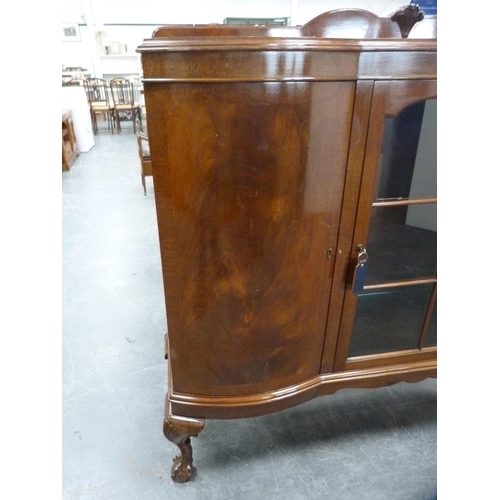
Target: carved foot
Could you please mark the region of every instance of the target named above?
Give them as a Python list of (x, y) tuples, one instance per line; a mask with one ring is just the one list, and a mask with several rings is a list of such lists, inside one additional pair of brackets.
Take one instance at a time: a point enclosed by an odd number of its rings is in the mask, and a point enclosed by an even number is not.
[(182, 451), (181, 455), (177, 455), (173, 460), (173, 465), (171, 469), (171, 477), (175, 482), (182, 483), (189, 481), (192, 475), (192, 447), (190, 443), (190, 438), (188, 438), (184, 444), (178, 444)]
[(203, 428), (205, 421), (188, 418), (176, 417), (167, 415), (164, 421), (163, 428), (164, 435), (168, 440), (177, 445), (181, 453), (174, 458), (174, 462), (171, 471), (171, 476), (172, 480), (179, 483), (183, 483), (189, 481), (193, 473), (192, 456), (192, 449), (190, 437), (196, 437)]

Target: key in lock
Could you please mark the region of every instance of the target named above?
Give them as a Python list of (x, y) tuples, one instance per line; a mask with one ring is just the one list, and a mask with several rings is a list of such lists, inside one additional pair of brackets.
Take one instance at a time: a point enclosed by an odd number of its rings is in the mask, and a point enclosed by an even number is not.
[(357, 244), (357, 264), (354, 270), (353, 280), (352, 285), (352, 293), (357, 294), (361, 293), (363, 290), (367, 275), (368, 266), (367, 262), (368, 254), (365, 248), (361, 244)]

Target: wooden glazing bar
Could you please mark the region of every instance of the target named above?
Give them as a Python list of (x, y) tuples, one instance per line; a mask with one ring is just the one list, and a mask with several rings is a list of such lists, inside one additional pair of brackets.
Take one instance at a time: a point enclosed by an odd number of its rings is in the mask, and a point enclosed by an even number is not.
[(382, 207), (401, 206), (418, 205), (422, 204), (426, 204), (437, 203), (437, 198), (423, 198), (419, 199), (405, 199), (399, 200), (381, 201), (377, 201), (372, 204), (372, 207)]
[(426, 279), (421, 279), (402, 281), (398, 282), (378, 284), (366, 285), (364, 286), (363, 291), (368, 291), (382, 289), (393, 288), (418, 285), (433, 284), (437, 283), (437, 278), (428, 278)]
[(406, 350), (380, 353), (358, 356), (346, 359), (345, 370), (347, 371), (378, 367), (395, 364), (409, 363), (417, 361), (428, 360), (436, 360), (437, 356), (437, 349), (436, 345), (431, 347), (425, 347), (421, 349), (410, 349)]

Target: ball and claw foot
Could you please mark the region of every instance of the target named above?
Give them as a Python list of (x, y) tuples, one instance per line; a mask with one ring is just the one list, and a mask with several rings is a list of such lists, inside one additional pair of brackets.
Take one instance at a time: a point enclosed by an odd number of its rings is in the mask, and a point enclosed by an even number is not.
[(174, 482), (183, 483), (189, 481), (193, 475), (192, 456), (192, 449), (190, 437), (197, 436), (204, 426), (204, 420), (191, 419), (175, 417), (168, 415), (164, 421), (164, 433), (168, 440), (177, 445), (181, 453), (174, 458), (171, 470), (171, 477)]
[(192, 465), (183, 463), (182, 456), (178, 454), (173, 460), (173, 465), (171, 469), (171, 477), (174, 482), (180, 483), (184, 483), (190, 480), (192, 475)]
[(189, 436), (176, 444), (182, 452), (173, 459), (173, 465), (171, 471), (171, 477), (175, 482), (182, 483), (189, 481), (193, 473), (192, 460), (192, 448)]

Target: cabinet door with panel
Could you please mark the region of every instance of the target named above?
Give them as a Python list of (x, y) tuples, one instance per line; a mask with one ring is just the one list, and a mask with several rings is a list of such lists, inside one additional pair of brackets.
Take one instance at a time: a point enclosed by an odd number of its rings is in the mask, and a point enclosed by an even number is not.
[[(156, 85), (148, 94), (150, 141), (156, 163), (156, 195), (159, 202), (169, 204), (168, 208), (159, 208), (160, 240), (167, 279), (165, 283), (169, 313), (169, 360), (172, 371), (171, 391), (179, 395), (208, 396), (240, 396), (276, 390), (306, 381), (319, 374), (322, 355), (334, 260), (327, 251), (335, 245), (338, 232), (355, 85), (348, 82), (218, 83)], [(205, 409), (205, 415), (219, 417), (215, 410)]]
[(435, 79), (418, 81), (379, 81), (374, 84), (358, 207), (351, 250), (351, 266), (345, 298), (334, 370), (347, 370), (432, 359), (436, 358), (437, 234), (437, 159), (436, 152), (437, 92)]

